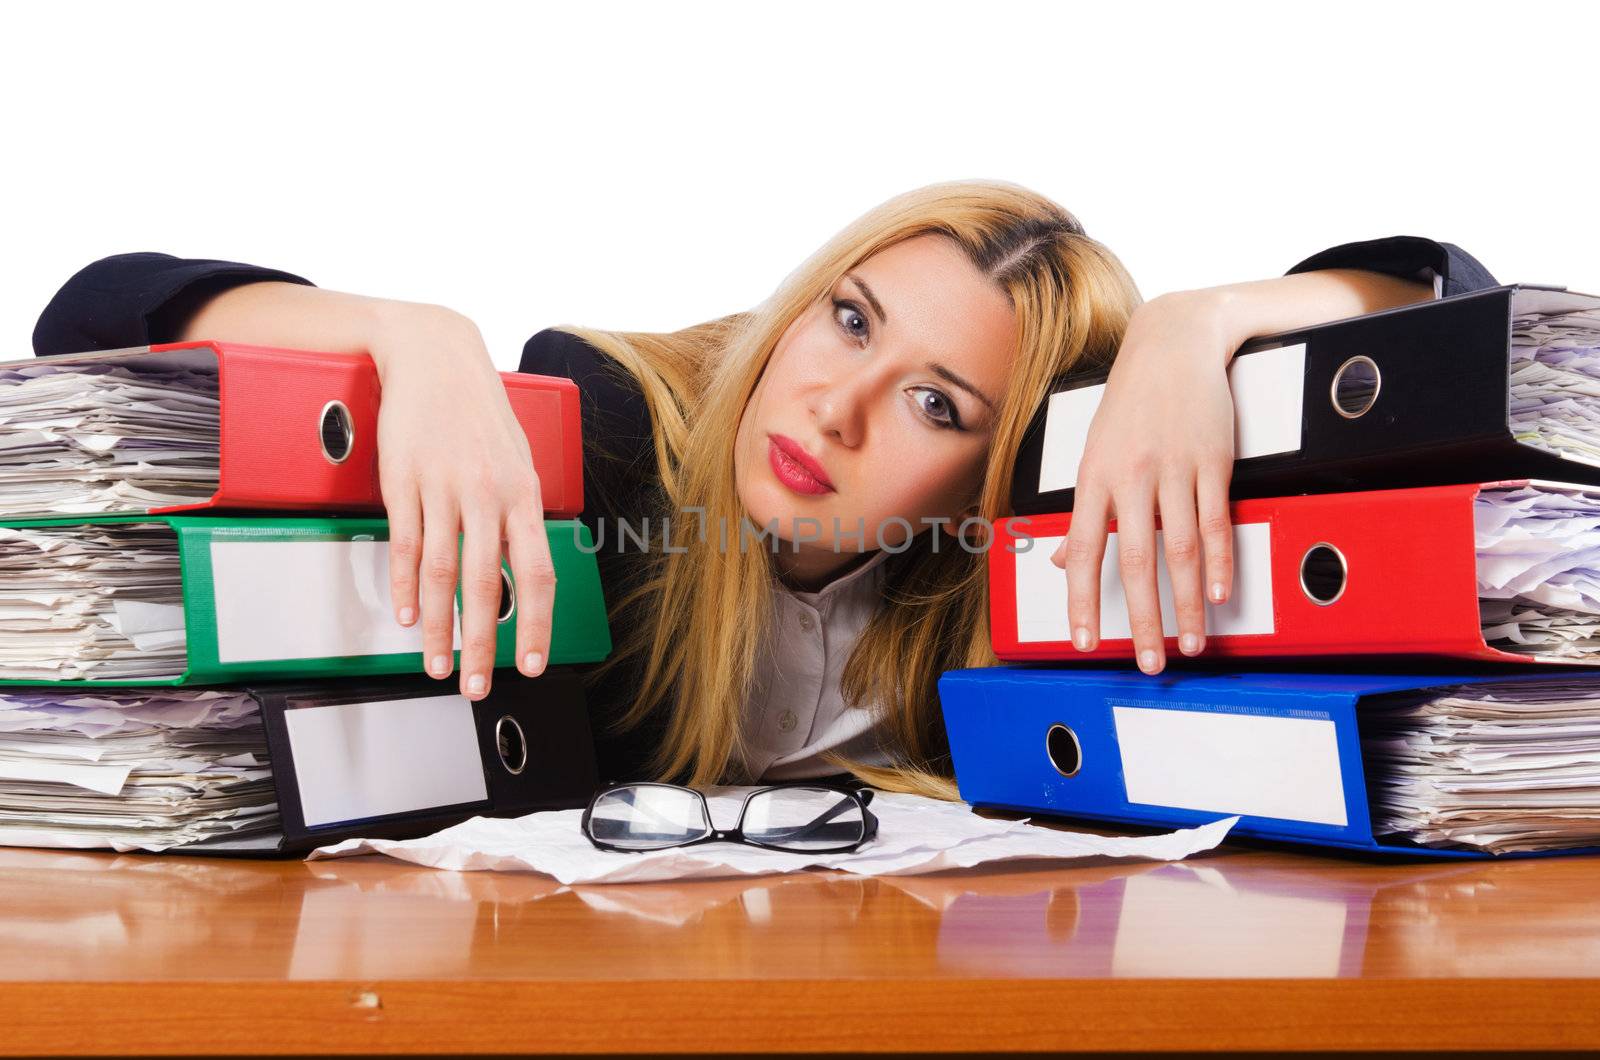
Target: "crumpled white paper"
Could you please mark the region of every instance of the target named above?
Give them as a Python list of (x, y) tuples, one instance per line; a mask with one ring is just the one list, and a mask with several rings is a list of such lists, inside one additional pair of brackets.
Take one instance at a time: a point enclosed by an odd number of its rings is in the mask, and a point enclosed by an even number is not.
[[(625, 883), (725, 876), (749, 876), (792, 872), (810, 868), (833, 868), (864, 875), (914, 874), (1026, 859), (1071, 859), (1101, 856), (1178, 860), (1219, 845), (1238, 818), (1233, 817), (1193, 828), (1152, 836), (1108, 837), (980, 817), (966, 805), (907, 794), (877, 792), (869, 806), (879, 820), (878, 838), (853, 854), (792, 854), (725, 842), (639, 853), (605, 852), (594, 847), (580, 831), (581, 810), (544, 811), (513, 819), (475, 818), (426, 837), (409, 840), (353, 839), (316, 849), (307, 860), (377, 853), (426, 866), (463, 871), (497, 870), (542, 872), (565, 884)], [(755, 788), (731, 787), (706, 791), (712, 819), (717, 827), (733, 828), (745, 794)]]
[(1490, 646), (1533, 657), (1567, 660), (1591, 659), (1600, 653), (1600, 488), (1536, 482), (1525, 486), (1482, 490), (1474, 503), (1477, 580), (1483, 636)]

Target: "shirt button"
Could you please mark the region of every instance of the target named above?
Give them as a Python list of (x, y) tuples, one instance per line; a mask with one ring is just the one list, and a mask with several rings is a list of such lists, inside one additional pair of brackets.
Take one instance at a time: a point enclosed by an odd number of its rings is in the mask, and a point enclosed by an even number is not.
[(791, 732), (795, 729), (798, 719), (795, 713), (791, 709), (786, 709), (779, 715), (779, 728), (782, 733), (786, 734)]
[(802, 630), (808, 632), (812, 631), (814, 624), (812, 617), (807, 614), (803, 614), (799, 620), (799, 624)]

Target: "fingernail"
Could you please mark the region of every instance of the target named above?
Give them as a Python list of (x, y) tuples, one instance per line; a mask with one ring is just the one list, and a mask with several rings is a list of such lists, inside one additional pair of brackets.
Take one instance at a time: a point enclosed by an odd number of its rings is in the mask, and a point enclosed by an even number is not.
[(410, 626), (415, 619), (415, 613), (413, 608), (406, 607), (399, 610), (398, 621), (404, 626)]
[(1180, 638), (1180, 650), (1186, 655), (1192, 655), (1197, 653), (1200, 647), (1200, 643), (1199, 639), (1195, 634), (1189, 633), (1185, 633)]
[(1157, 657), (1155, 652), (1151, 650), (1145, 650), (1139, 653), (1139, 665), (1142, 670), (1147, 673), (1152, 673), (1156, 672), (1157, 664)]
[(1091, 644), (1090, 633), (1087, 627), (1080, 626), (1075, 629), (1073, 636), (1074, 644), (1077, 650), (1085, 652), (1090, 651)]
[(1220, 603), (1224, 600), (1225, 590), (1223, 583), (1219, 582), (1214, 582), (1211, 587), (1211, 601)]
[(445, 655), (437, 655), (433, 659), (430, 665), (430, 672), (437, 677), (443, 677), (448, 675), (451, 670), (451, 665), (450, 658)]
[(530, 652), (524, 656), (524, 667), (526, 672), (531, 675), (536, 675), (541, 672), (544, 660), (542, 654), (538, 652)]
[(467, 686), (468, 694), (473, 695), (481, 695), (486, 689), (487, 684), (485, 676), (481, 674), (474, 674), (468, 679)]

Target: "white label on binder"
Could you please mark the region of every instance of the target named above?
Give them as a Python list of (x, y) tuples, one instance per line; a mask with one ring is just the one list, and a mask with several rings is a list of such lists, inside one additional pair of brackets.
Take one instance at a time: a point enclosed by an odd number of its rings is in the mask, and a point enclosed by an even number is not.
[[(1301, 448), (1305, 347), (1305, 343), (1236, 356), (1229, 366), (1228, 377), (1235, 408), (1235, 459), (1295, 452)], [(1091, 423), (1106, 388), (1104, 384), (1057, 392), (1048, 398), (1038, 489), (1042, 493), (1076, 487), (1079, 466)]]
[(1343, 826), (1348, 824), (1334, 723), (1330, 719), (1113, 705), (1113, 714), (1128, 803)]
[[(1272, 582), (1270, 523), (1250, 523), (1234, 525), (1234, 593), (1222, 606), (1206, 603), (1206, 628), (1210, 635), (1270, 634), (1275, 631)], [(1033, 538), (1031, 547), (1014, 555), (1018, 640), (1023, 643), (1071, 641), (1067, 609), (1068, 598), (1065, 571), (1049, 561), (1062, 536)], [(1118, 534), (1108, 534), (1101, 574), (1100, 622), (1102, 640), (1129, 639), (1131, 634), (1117, 554)], [(1165, 559), (1161, 532), (1156, 535), (1158, 585), (1164, 636), (1176, 636), (1178, 632), (1170, 579)]]
[(436, 808), (483, 802), (488, 796), (471, 703), (460, 694), (294, 708), (283, 711), (305, 823), (307, 828)]
[[(421, 623), (403, 628), (394, 617), (388, 590), (388, 541), (365, 540), (232, 540), (224, 538), (210, 543), (219, 662), (230, 663), (384, 655), (423, 651)], [(459, 617), (457, 613), (452, 646), (460, 647)]]

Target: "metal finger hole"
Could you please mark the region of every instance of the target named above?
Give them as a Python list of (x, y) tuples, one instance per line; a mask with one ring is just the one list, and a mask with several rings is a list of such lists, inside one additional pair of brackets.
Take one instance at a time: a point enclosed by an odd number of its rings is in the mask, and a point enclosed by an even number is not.
[(495, 732), (495, 745), (498, 757), (503, 767), (512, 775), (520, 775), (528, 764), (528, 744), (523, 729), (512, 715), (502, 715), (496, 723)]
[(1299, 574), (1300, 587), (1308, 599), (1322, 607), (1335, 603), (1342, 595), (1348, 582), (1348, 568), (1344, 555), (1329, 543), (1319, 543), (1310, 547), (1302, 557)]
[(1053, 768), (1063, 777), (1072, 777), (1080, 770), (1082, 762), (1081, 745), (1072, 729), (1060, 722), (1050, 725), (1046, 735), (1046, 754)]
[(507, 570), (503, 566), (500, 570), (501, 587), (497, 615), (497, 624), (503, 624), (509, 621), (514, 613), (516, 604), (514, 584)]
[(352, 452), (355, 433), (353, 419), (348, 409), (342, 402), (335, 400), (327, 403), (323, 408), (319, 418), (319, 438), (321, 450), (325, 458), (332, 464), (339, 464), (348, 458)]
[(1344, 418), (1355, 419), (1365, 415), (1375, 404), (1381, 388), (1381, 374), (1375, 362), (1364, 356), (1354, 356), (1343, 362), (1335, 373), (1331, 387), (1330, 394), (1334, 409)]

